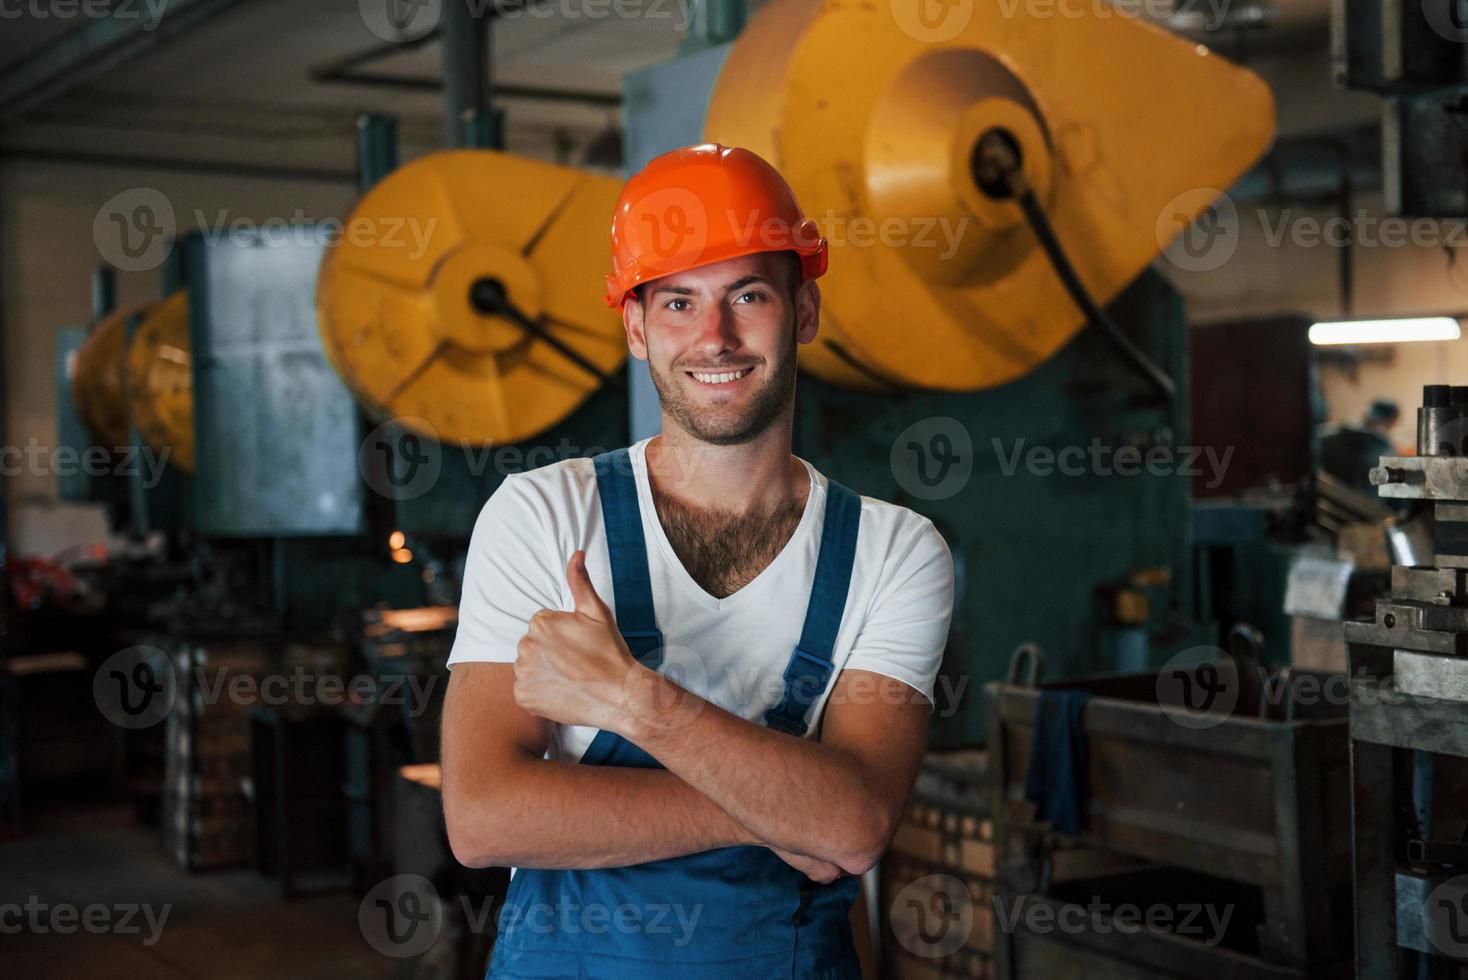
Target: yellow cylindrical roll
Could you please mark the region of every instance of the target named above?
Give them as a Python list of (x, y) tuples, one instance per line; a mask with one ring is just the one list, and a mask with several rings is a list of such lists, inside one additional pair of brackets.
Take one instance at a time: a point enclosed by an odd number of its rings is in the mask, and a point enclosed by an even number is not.
[(973, 169), (975, 146), (986, 133), (1002, 132), (1017, 149), (1024, 175), (1090, 294), (1103, 304), (1116, 296), (1166, 245), (1158, 229), (1171, 228), (1186, 191), (1216, 189), (1186, 198), (1185, 224), (1258, 159), (1273, 136), (1274, 105), (1267, 85), (1254, 74), (1151, 24), (1095, 7), (1061, 18), (1005, 4), (906, 0), (869, 4), (770, 0), (737, 39), (721, 71), (706, 117), (704, 139), (749, 148), (777, 165), (832, 244), (819, 337), (800, 351), (804, 368), (829, 381), (856, 386), (976, 390), (1000, 385), (1036, 368), (1069, 340), (1084, 322), (1014, 201), (982, 190)]
[[(328, 358), (368, 412), (440, 441), (474, 445), (521, 441), (543, 432), (570, 414), (624, 363), (627, 353), (620, 317), (602, 304), (603, 278), (607, 265), (607, 229), (620, 187), (617, 180), (483, 149), (436, 153), (404, 165), (369, 191), (356, 206), (341, 242), (330, 248), (320, 275), (317, 299), (319, 326)], [(536, 333), (541, 331), (586, 362), (594, 372)], [(502, 296), (529, 324), (493, 302)]]
[(194, 467), (193, 395), (187, 294), (181, 289), (151, 309), (138, 327), (128, 351), (126, 367), (126, 393), (134, 424), (148, 446), (181, 471), (191, 473)]

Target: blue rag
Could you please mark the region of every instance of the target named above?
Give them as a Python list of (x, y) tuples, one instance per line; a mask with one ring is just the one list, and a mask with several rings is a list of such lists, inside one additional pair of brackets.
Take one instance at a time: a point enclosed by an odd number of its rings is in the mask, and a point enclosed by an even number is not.
[(1035, 820), (1049, 823), (1056, 832), (1074, 834), (1082, 828), (1084, 808), (1083, 804), (1086, 764), (1086, 738), (1082, 723), (1083, 710), (1091, 696), (1090, 691), (1071, 689), (1048, 689), (1041, 692), (1038, 702), (1024, 799), (1037, 805)]

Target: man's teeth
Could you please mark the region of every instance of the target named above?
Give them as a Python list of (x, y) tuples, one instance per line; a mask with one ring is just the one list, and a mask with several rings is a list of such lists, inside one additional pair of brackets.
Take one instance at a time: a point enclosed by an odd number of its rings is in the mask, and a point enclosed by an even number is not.
[(719, 384), (731, 382), (745, 376), (753, 368), (745, 368), (732, 372), (712, 373), (690, 372), (695, 379), (705, 384)]

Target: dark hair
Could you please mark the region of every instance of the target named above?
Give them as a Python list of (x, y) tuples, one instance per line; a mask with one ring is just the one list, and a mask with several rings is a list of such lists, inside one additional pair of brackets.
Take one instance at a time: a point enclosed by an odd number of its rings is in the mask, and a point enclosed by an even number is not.
[(1398, 418), (1400, 413), (1397, 403), (1393, 400), (1388, 398), (1378, 398), (1371, 403), (1366, 416), (1368, 420), (1391, 424)]

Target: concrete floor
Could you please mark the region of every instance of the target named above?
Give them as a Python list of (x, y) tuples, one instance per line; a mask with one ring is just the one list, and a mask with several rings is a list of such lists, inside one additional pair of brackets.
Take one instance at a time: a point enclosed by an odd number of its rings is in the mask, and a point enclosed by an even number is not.
[[(395, 974), (398, 963), (373, 951), (357, 926), (358, 896), (343, 891), (284, 902), (272, 882), (248, 870), (186, 874), (164, 858), (156, 829), (137, 825), (129, 806), (71, 804), (32, 814), (28, 835), (0, 843), (0, 975), (15, 977), (115, 978), (386, 978)], [(81, 909), (100, 904), (112, 926), (61, 934), (50, 927), (49, 915), (68, 906)], [(127, 906), (151, 906), (155, 922), (166, 905), (169, 911), (161, 929), (151, 927), (140, 911), (125, 922)], [(40, 917), (23, 909), (39, 902), (47, 907)], [(102, 926), (104, 912), (94, 910), (92, 926)], [(12, 903), (23, 907), (19, 933)], [(137, 929), (125, 936), (117, 926)]]

